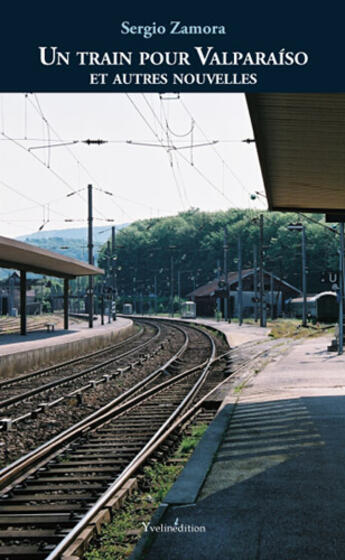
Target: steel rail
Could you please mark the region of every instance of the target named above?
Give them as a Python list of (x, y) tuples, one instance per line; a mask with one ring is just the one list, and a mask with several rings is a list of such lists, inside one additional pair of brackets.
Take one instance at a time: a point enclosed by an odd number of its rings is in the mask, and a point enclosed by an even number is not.
[[(227, 377), (207, 393), (187, 411), (177, 419), (174, 412), (164, 424), (167, 428), (162, 431), (162, 426), (113, 483), (86, 514), (78, 523), (46, 558), (46, 560), (57, 560), (78, 537), (85, 528), (89, 525), (92, 520), (107, 504), (114, 494), (120, 490), (123, 486), (135, 473), (142, 465), (176, 429), (192, 418), (207, 400), (228, 381)], [(228, 355), (229, 351), (209, 360), (207, 365), (203, 371), (203, 375), (208, 368)], [(252, 357), (244, 363), (240, 365), (232, 375), (247, 365), (266, 351), (265, 349)], [(175, 417), (171, 424), (169, 420)], [(180, 403), (179, 408), (184, 408)]]
[[(110, 345), (106, 347), (84, 355), (68, 360), (64, 362), (60, 362), (49, 367), (22, 375), (12, 378), (0, 381), (0, 389), (4, 387), (10, 386), (16, 383), (19, 383), (28, 379), (39, 376), (48, 374), (53, 371), (67, 366), (72, 365), (78, 362), (89, 359), (103, 353), (107, 353), (108, 352), (116, 349), (131, 341), (139, 336), (143, 333), (144, 329), (142, 327), (138, 332), (122, 341), (114, 345)], [(146, 323), (152, 325), (154, 323)], [(156, 326), (157, 330), (159, 328)]]
[[(96, 515), (105, 505), (116, 491), (118, 491), (130, 477), (153, 452), (157, 446), (157, 442), (163, 442), (171, 431), (171, 427), (181, 421), (176, 419), (180, 416), (202, 385), (206, 378), (209, 371), (210, 366), (214, 360), (216, 351), (215, 345), (211, 336), (200, 329), (196, 329), (207, 337), (211, 343), (211, 356), (206, 360), (206, 364), (197, 380), (188, 393), (170, 416), (160, 427), (146, 444), (117, 478), (86, 514), (47, 557), (46, 560), (54, 560), (58, 559)], [(185, 372), (176, 377), (181, 377)]]
[[(147, 447), (146, 451), (141, 450), (114, 482), (87, 513), (46, 558), (46, 560), (57, 560), (63, 553), (78, 537), (81, 533), (90, 523), (97, 513), (103, 509), (111, 498), (135, 473), (147, 459), (151, 455), (152, 455), (173, 432), (192, 418), (209, 398), (223, 385), (229, 381), (227, 377), (207, 393), (187, 411), (182, 416), (178, 418), (159, 436), (153, 436), (150, 441), (145, 447)], [(232, 375), (265, 352), (265, 350), (258, 353), (247, 361), (239, 366), (236, 371)], [(210, 361), (208, 367), (224, 358), (230, 352), (226, 352)]]
[[(119, 414), (124, 411), (119, 405), (122, 402), (167, 369), (170, 365), (181, 357), (188, 347), (189, 342), (189, 338), (186, 332), (177, 325), (176, 328), (184, 334), (184, 341), (177, 352), (162, 365), (145, 378), (101, 408), (90, 415), (51, 439), (32, 451), (6, 466), (0, 472), (0, 490), (3, 490), (5, 485), (13, 482), (15, 477), (21, 475), (40, 461), (50, 455), (55, 451), (68, 443), (84, 431), (96, 425), (97, 421), (101, 418), (103, 423), (105, 415), (108, 419), (111, 415)], [(164, 388), (172, 380), (164, 382)], [(148, 391), (154, 391), (154, 388)], [(140, 396), (135, 399), (141, 399)]]
[[(35, 418), (39, 414), (60, 404), (65, 400), (75, 397), (80, 398), (83, 393), (89, 389), (93, 389), (99, 385), (117, 377), (122, 374), (140, 364), (145, 357), (145, 361), (150, 357), (155, 356), (158, 352), (158, 347), (156, 351), (141, 358), (136, 362), (132, 363), (109, 374), (105, 374), (95, 380), (91, 380), (85, 384), (59, 397), (54, 400), (38, 404), (36, 408), (17, 417), (11, 419), (11, 425), (13, 425), (30, 418)], [(0, 426), (1, 424), (1, 417), (0, 419)]]

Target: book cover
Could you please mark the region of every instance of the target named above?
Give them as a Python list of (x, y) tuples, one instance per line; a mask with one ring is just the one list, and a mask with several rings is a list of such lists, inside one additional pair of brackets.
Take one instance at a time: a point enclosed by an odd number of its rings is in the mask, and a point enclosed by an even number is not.
[(189, 560), (205, 558), (243, 560), (342, 558), (344, 548), (342, 454), (344, 426), (343, 368), (345, 79), (342, 16), (334, 6), (283, 4), (179, 5), (49, 4), (38, 3), (3, 7), (0, 43), (0, 472), (0, 558)]

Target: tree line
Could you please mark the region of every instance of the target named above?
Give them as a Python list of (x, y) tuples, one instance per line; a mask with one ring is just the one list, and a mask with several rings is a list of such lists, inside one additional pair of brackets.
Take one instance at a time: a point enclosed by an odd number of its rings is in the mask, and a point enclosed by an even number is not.
[[(174, 293), (186, 297), (196, 287), (206, 283), (216, 277), (218, 270), (223, 271), (223, 258), (224, 228), (226, 228), (228, 241), (228, 271), (236, 271), (238, 264), (238, 237), (241, 236), (242, 254), (242, 269), (253, 268), (254, 247), (259, 248), (259, 216), (261, 212), (264, 216), (264, 268), (297, 287), (301, 288), (301, 234), (296, 231), (288, 231), (289, 223), (304, 223), (306, 230), (307, 283), (308, 294), (331, 289), (329, 285), (321, 282), (321, 276), (324, 270), (338, 270), (338, 234), (330, 227), (325, 227), (323, 214), (311, 215), (316, 224), (295, 213), (284, 213), (241, 209), (213, 212), (202, 212), (197, 209), (190, 209), (175, 216), (136, 221), (117, 233), (115, 261), (108, 258), (106, 244), (102, 248), (99, 259), (99, 266), (106, 269), (113, 262), (116, 268), (118, 294), (120, 298), (153, 294), (157, 289), (157, 296), (169, 297), (172, 279), (174, 283)], [(104, 280), (110, 283), (110, 274)]]

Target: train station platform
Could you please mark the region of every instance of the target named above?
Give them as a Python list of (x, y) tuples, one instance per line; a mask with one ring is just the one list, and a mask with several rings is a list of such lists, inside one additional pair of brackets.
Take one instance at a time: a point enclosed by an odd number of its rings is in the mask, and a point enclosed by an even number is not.
[(219, 321), (209, 318), (199, 318), (188, 319), (177, 317), (172, 318), (169, 316), (164, 317), (151, 315), (132, 315), (133, 318), (137, 317), (139, 318), (164, 319), (188, 322), (195, 324), (208, 326), (224, 333), (231, 348), (244, 343), (260, 339), (267, 337), (270, 331), (270, 328), (259, 327), (258, 324), (248, 324), (244, 323), (240, 326), (236, 322), (229, 323), (223, 320)]
[(218, 321), (211, 319), (202, 318), (192, 319), (192, 322), (202, 324), (219, 330), (224, 333), (229, 343), (230, 347), (234, 347), (244, 343), (264, 338), (268, 336), (270, 329), (268, 328), (260, 327), (256, 324), (247, 324), (243, 323), (240, 327), (237, 323), (229, 323), (225, 321)]
[(102, 325), (99, 317), (95, 320), (93, 329), (89, 329), (87, 320), (77, 322), (70, 319), (70, 330), (56, 329), (52, 332), (38, 331), (28, 333), (24, 338), (19, 334), (2, 334), (0, 341), (0, 379), (21, 374), (25, 371), (30, 371), (56, 363), (71, 359), (83, 353), (88, 353), (122, 340), (133, 333), (135, 328), (132, 320), (128, 318), (118, 317), (116, 321)]
[(345, 517), (345, 357), (326, 352), (328, 337), (296, 340), (282, 354), (273, 356), (271, 361), (256, 375), (252, 377), (240, 392), (227, 395), (217, 416), (205, 433), (190, 460), (152, 519), (149, 527), (133, 553), (131, 559), (164, 560), (224, 560), (306, 560), (339, 559), (344, 557), (345, 543), (344, 521)]

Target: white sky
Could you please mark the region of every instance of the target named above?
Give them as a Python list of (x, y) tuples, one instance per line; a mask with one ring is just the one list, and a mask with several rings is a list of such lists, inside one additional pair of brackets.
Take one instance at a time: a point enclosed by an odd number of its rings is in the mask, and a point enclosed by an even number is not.
[[(112, 219), (118, 224), (138, 219), (175, 214), (192, 206), (205, 210), (224, 210), (230, 207), (266, 207), (264, 198), (250, 201), (250, 194), (257, 190), (264, 192), (255, 145), (242, 143), (241, 139), (254, 138), (244, 94), (181, 94), (180, 99), (160, 99), (158, 94), (58, 94), (16, 94), (0, 95), (0, 234), (11, 237), (33, 232), (49, 217), (44, 230), (86, 226), (87, 208), (85, 191), (70, 197), (65, 196), (71, 191), (81, 189), (90, 183), (99, 188), (111, 191), (114, 197), (98, 191), (94, 192), (95, 225), (108, 225), (104, 219)], [(158, 144), (159, 140), (177, 147), (191, 145), (191, 118), (185, 106), (195, 120), (193, 135), (193, 144), (206, 143), (204, 133), (209, 140), (218, 140), (218, 144), (201, 147), (167, 152), (165, 148), (129, 145), (126, 141)], [(64, 142), (92, 138), (112, 141), (101, 146), (78, 143), (68, 146), (27, 150), (31, 147), (49, 145), (48, 135), (51, 141), (60, 137)], [(66, 218), (77, 221), (65, 223)]]

